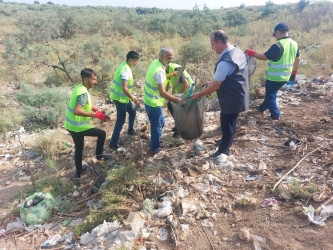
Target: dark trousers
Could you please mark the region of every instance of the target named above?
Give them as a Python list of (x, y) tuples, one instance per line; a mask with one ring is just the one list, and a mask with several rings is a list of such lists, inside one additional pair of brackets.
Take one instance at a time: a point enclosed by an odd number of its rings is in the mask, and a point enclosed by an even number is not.
[(113, 132), (109, 146), (111, 147), (117, 145), (120, 135), (120, 133), (125, 122), (126, 118), (126, 112), (127, 114), (128, 112), (129, 116), (128, 122), (129, 120), (128, 129), (128, 134), (133, 134), (134, 130), (133, 128), (136, 115), (136, 111), (133, 109), (132, 104), (131, 102), (127, 103), (121, 103), (115, 100), (114, 101), (116, 105), (117, 115), (117, 119), (114, 127)]
[(103, 153), (104, 144), (106, 136), (106, 132), (104, 130), (96, 128), (91, 128), (91, 129), (84, 131), (80, 132), (76, 132), (70, 131), (68, 130), (72, 137), (75, 145), (75, 158), (76, 172), (78, 176), (80, 176), (82, 172), (82, 158), (84, 146), (84, 138), (85, 136), (89, 136), (98, 137), (97, 141), (96, 150), (96, 156), (104, 154)]
[(222, 153), (228, 153), (233, 141), (233, 137), (235, 132), (236, 126), (237, 121), (239, 113), (233, 114), (226, 114), (220, 113), (220, 118), (222, 135), (222, 139), (220, 143), (218, 151)]
[(280, 113), (278, 108), (276, 100), (276, 96), (278, 91), (285, 83), (286, 82), (281, 82), (266, 80), (265, 87), (265, 97), (264, 101), (259, 107), (260, 111), (263, 112), (268, 109), (269, 109), (271, 116), (271, 118), (276, 119), (277, 119), (280, 117)]

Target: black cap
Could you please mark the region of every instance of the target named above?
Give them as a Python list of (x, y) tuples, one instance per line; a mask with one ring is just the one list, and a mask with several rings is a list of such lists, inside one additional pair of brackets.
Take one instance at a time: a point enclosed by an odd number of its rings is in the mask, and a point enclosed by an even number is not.
[(274, 29), (273, 36), (275, 36), (275, 32), (279, 30), (284, 29), (288, 31), (289, 31), (289, 28), (287, 24), (285, 23), (279, 23)]

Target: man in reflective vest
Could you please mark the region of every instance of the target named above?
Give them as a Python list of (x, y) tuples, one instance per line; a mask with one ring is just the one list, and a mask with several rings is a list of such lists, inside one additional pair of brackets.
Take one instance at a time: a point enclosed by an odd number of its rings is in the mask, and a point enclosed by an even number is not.
[(236, 125), (239, 113), (247, 110), (249, 105), (249, 83), (247, 62), (244, 53), (236, 46), (234, 46), (229, 43), (227, 34), (222, 29), (211, 33), (210, 40), (212, 48), (216, 53), (220, 55), (219, 61), (216, 63), (214, 75), (214, 79), (206, 83), (207, 87), (201, 91), (195, 93), (190, 97), (193, 99), (200, 99), (203, 95), (208, 95), (216, 91), (221, 109), (220, 117), (222, 136), (218, 150), (214, 154), (210, 155), (212, 158), (216, 158), (222, 154), (229, 155), (236, 127)]
[(138, 63), (139, 58), (139, 54), (134, 51), (130, 51), (127, 55), (126, 62), (123, 62), (118, 68), (116, 72), (110, 89), (110, 93), (109, 97), (114, 101), (116, 105), (117, 115), (117, 119), (114, 128), (109, 147), (113, 149), (117, 149), (119, 147), (118, 142), (121, 130), (125, 122), (126, 116), (126, 111), (129, 115), (129, 122), (127, 134), (130, 135), (135, 135), (136, 133), (133, 128), (136, 115), (136, 111), (132, 107), (132, 100), (136, 106), (136, 107), (140, 108), (140, 102), (132, 95), (133, 83), (133, 77), (131, 69), (133, 67)]
[(96, 160), (107, 160), (111, 157), (107, 155), (103, 155), (103, 151), (106, 134), (104, 130), (95, 128), (90, 123), (90, 119), (95, 117), (103, 121), (105, 121), (107, 117), (102, 111), (96, 112), (97, 108), (92, 108), (91, 99), (88, 90), (97, 84), (97, 75), (92, 69), (86, 68), (81, 71), (82, 84), (77, 85), (74, 89), (71, 96), (68, 108), (67, 107), (65, 118), (65, 128), (68, 130), (72, 137), (75, 145), (75, 155), (76, 177), (79, 179), (85, 169), (82, 165), (82, 157), (84, 145), (84, 136), (91, 136), (98, 137), (96, 149)]
[(177, 102), (181, 100), (180, 98), (172, 95), (165, 91), (165, 86), (167, 83), (166, 77), (165, 68), (172, 60), (174, 56), (174, 51), (169, 47), (162, 47), (159, 52), (159, 58), (154, 60), (150, 65), (146, 74), (145, 82), (144, 87), (144, 97), (145, 109), (149, 119), (151, 132), (150, 153), (152, 155), (156, 154), (160, 148), (160, 138), (164, 124), (163, 107), (165, 99)]
[(300, 57), (299, 50), (297, 43), (288, 35), (289, 28), (286, 23), (280, 23), (275, 27), (273, 35), (279, 41), (275, 44), (273, 44), (269, 50), (263, 54), (258, 53), (249, 49), (245, 51), (248, 56), (252, 56), (260, 60), (267, 61), (268, 59), (268, 65), (265, 74), (265, 80), (266, 78), (265, 87), (265, 97), (264, 101), (261, 105), (256, 108), (261, 113), (268, 109), (269, 109), (271, 116), (272, 120), (279, 120), (280, 114), (277, 104), (276, 99), (276, 95), (278, 91), (287, 81), (294, 82), (296, 76), (300, 61)]

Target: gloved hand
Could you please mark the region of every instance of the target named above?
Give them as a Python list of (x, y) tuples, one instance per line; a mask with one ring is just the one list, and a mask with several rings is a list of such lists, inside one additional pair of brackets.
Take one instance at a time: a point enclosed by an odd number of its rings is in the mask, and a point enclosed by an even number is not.
[(98, 111), (98, 108), (93, 107), (92, 110), (93, 111), (95, 112)]
[(257, 53), (255, 51), (250, 49), (246, 49), (245, 53), (249, 56), (251, 56), (251, 57), (255, 55), (253, 54)]
[(102, 112), (104, 111), (100, 111), (96, 113), (95, 114), (95, 118), (97, 118), (101, 120), (102, 121), (104, 121), (109, 117)]
[(292, 71), (291, 75), (289, 79), (289, 82), (294, 82), (295, 80), (295, 76), (296, 78), (297, 71)]

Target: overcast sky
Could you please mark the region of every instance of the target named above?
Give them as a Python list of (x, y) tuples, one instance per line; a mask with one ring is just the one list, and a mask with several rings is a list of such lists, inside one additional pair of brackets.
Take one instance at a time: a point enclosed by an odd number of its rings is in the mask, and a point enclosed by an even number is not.
[[(112, 6), (117, 7), (121, 6), (126, 7), (146, 7), (150, 8), (155, 7), (159, 8), (186, 9), (191, 9), (197, 4), (200, 9), (205, 5), (210, 9), (218, 9), (222, 7), (224, 8), (240, 6), (244, 2), (246, 6), (257, 5), (264, 5), (268, 0), (217, 0), (109, 0), (45, 0), (38, 0), (42, 5), (50, 1), (56, 4), (64, 4), (72, 6), (85, 6), (89, 5), (94, 6)], [(271, 0), (274, 4), (294, 3), (299, 2), (299, 0)], [(4, 2), (11, 2), (28, 3), (32, 4), (35, 0), (4, 0)]]

